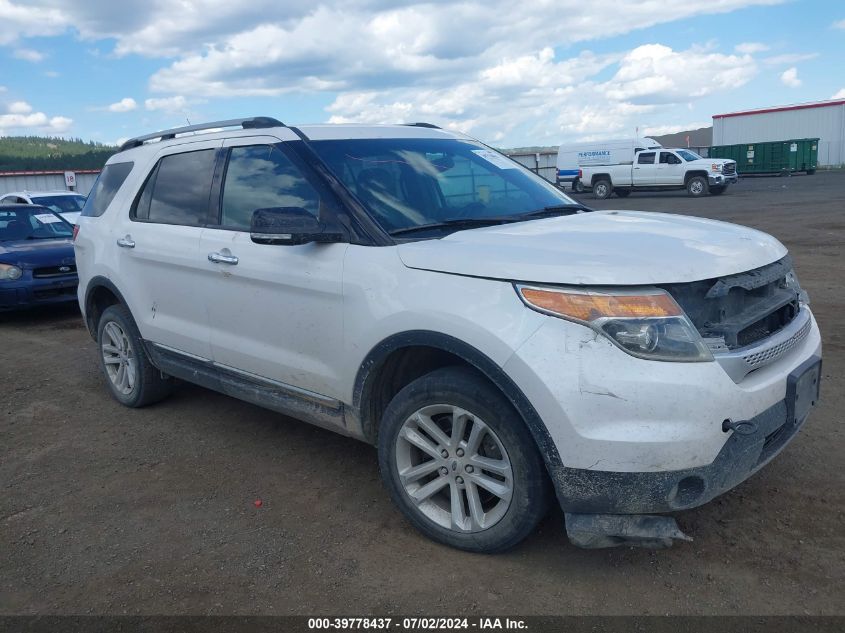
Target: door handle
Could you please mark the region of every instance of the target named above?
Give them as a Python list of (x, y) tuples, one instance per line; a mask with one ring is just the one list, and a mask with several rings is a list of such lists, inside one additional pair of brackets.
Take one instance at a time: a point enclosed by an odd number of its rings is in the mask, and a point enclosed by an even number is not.
[(213, 252), (208, 254), (208, 260), (213, 263), (222, 263), (232, 265), (237, 265), (239, 261), (239, 257), (229, 254), (224, 254), (217, 252)]
[(136, 245), (135, 240), (134, 242), (128, 234), (125, 237), (117, 239), (116, 243), (119, 247), (128, 248), (134, 248)]

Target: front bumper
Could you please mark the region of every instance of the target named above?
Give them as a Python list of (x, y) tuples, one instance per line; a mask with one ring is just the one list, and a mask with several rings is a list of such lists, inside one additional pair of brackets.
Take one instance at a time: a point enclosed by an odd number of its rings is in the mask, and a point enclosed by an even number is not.
[(78, 283), (77, 274), (51, 278), (33, 278), (30, 271), (26, 271), (21, 279), (11, 282), (6, 281), (0, 282), (0, 311), (20, 309), (30, 307), (75, 301)]
[[(775, 457), (795, 436), (807, 418), (807, 414), (798, 419), (791, 414), (791, 393), (787, 398), (751, 419), (739, 423), (754, 432), (733, 432), (714, 461), (706, 466), (678, 471), (662, 472), (610, 472), (564, 468), (559, 479), (558, 494), (564, 506), (569, 512), (623, 514), (639, 514), (669, 512), (697, 507), (726, 492), (751, 476)], [(814, 356), (790, 376), (797, 376), (812, 364), (821, 360)]]
[[(740, 483), (772, 459), (795, 435), (805, 420), (790, 414), (789, 382), (810, 360), (821, 356), (820, 335), (810, 312), (811, 330), (804, 340), (775, 361), (735, 382), (718, 363), (663, 363), (633, 358), (590, 329), (552, 317), (505, 363), (505, 369), (531, 401), (543, 421), (559, 457), (546, 460), (560, 503), (566, 512), (621, 514), (665, 512), (699, 506)], [(747, 422), (742, 431), (722, 428), (726, 420)]]
[(738, 179), (737, 174), (727, 175), (710, 173), (708, 176), (708, 184), (711, 186), (725, 186), (729, 184), (736, 183)]

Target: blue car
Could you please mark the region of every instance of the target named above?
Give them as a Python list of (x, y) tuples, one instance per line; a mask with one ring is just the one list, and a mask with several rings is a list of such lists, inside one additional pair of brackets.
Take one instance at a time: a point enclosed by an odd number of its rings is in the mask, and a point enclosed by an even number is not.
[(73, 227), (60, 216), (46, 207), (28, 204), (0, 205), (0, 311), (50, 304), (76, 301), (76, 291), (78, 283), (73, 247)]

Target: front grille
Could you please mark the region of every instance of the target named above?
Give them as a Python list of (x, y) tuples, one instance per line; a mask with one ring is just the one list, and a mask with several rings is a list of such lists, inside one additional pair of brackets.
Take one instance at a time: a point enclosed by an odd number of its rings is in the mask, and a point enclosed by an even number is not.
[(76, 295), (77, 289), (76, 285), (63, 286), (63, 287), (43, 289), (38, 289), (33, 291), (33, 296), (38, 300), (44, 300), (62, 296), (69, 296)]
[(743, 359), (753, 370), (772, 362), (781, 356), (785, 354), (802, 342), (810, 332), (811, 326), (811, 322), (809, 319), (792, 337), (772, 347), (744, 356)]
[(33, 270), (33, 278), (46, 278), (64, 276), (76, 274), (76, 266), (72, 264), (67, 265), (63, 265), (37, 268)]
[(734, 175), (736, 172), (736, 163), (728, 163), (723, 165), (722, 173), (725, 175)]

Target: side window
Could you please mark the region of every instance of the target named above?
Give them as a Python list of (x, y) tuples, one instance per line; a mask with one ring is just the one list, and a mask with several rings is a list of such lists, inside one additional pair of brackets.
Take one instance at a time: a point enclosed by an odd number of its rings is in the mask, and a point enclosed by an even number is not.
[(678, 164), (681, 162), (675, 155), (669, 152), (660, 152), (660, 163), (663, 164), (670, 164), (668, 165)]
[(133, 217), (151, 222), (192, 226), (202, 226), (208, 223), (209, 203), (216, 153), (215, 149), (208, 149), (165, 156), (159, 162), (145, 184), (134, 211)]
[(99, 217), (104, 213), (132, 170), (134, 163), (130, 162), (108, 164), (104, 167), (87, 198), (82, 210), (82, 215), (88, 217)]
[(280, 149), (269, 145), (255, 145), (231, 148), (223, 186), (221, 226), (248, 231), (254, 210), (268, 208), (291, 207), (302, 208), (314, 215), (318, 216), (320, 201), (319, 194), (304, 177), (300, 171)]
[(638, 155), (637, 164), (654, 164), (655, 152), (645, 152)]

